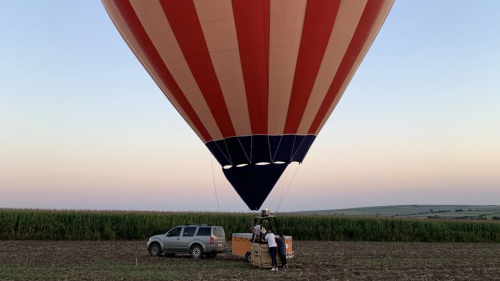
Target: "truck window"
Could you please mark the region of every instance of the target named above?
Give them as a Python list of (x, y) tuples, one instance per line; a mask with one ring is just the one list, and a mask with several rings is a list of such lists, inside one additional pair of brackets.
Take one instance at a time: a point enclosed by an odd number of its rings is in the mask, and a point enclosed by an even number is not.
[(225, 236), (224, 229), (221, 227), (214, 227), (213, 230), (213, 234), (217, 237), (223, 237)]
[(175, 228), (174, 228), (168, 232), (168, 237), (175, 237), (180, 236), (180, 233), (182, 228), (181, 227), (177, 227)]
[(195, 230), (196, 232), (196, 227), (185, 227), (183, 234), (183, 237), (190, 237), (194, 236)]
[(210, 236), (211, 234), (211, 229), (206, 227), (200, 227), (198, 231), (197, 236)]

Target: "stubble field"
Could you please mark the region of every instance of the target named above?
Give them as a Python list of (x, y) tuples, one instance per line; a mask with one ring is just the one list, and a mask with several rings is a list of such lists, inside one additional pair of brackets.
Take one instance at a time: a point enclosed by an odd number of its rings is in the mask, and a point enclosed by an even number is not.
[(438, 243), (343, 242), (320, 242), (294, 241), (295, 258), (289, 260), (290, 268), (276, 272), (256, 269), (244, 262), (242, 258), (233, 256), (228, 253), (219, 255), (214, 259), (195, 260), (188, 256), (166, 257), (150, 257), (145, 249), (145, 241), (0, 241), (0, 280), (500, 280), (500, 244)]

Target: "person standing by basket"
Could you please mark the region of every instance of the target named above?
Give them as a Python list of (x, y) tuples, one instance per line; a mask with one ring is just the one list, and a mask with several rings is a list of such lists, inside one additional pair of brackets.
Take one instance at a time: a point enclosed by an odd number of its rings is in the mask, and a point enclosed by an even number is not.
[(250, 231), (252, 234), (251, 242), (258, 241), (260, 240), (260, 229), (261, 231), (260, 225), (255, 225), (254, 227), (250, 227)]
[(285, 239), (282, 232), (279, 232), (278, 236), (276, 239), (277, 247), (281, 262), (283, 268), (288, 268), (288, 266), (286, 260), (286, 246)]
[(266, 229), (263, 226), (259, 225), (255, 225), (255, 226), (250, 228), (250, 232), (252, 232), (252, 237), (250, 241), (253, 242), (255, 242), (262, 243), (263, 239), (263, 237), (265, 234)]
[(277, 251), (277, 245), (275, 236), (270, 229), (268, 232), (265, 237), (265, 241), (267, 241), (268, 242), (269, 250), (271, 256), (272, 262), (272, 271), (278, 271), (278, 266), (276, 257)]

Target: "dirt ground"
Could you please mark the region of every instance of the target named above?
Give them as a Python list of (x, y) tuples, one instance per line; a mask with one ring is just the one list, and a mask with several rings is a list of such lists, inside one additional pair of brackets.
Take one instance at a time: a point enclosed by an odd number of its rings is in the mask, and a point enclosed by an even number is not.
[(239, 257), (228, 254), (222, 254), (213, 259), (194, 260), (188, 256), (176, 257), (150, 257), (145, 248), (146, 241), (105, 242), (22, 241), (0, 241), (0, 280), (285, 280), (289, 281), (294, 280), (500, 280), (500, 244), (448, 244), (349, 242), (313, 242), (295, 241), (293, 247), (296, 257), (289, 261), (290, 268), (276, 272), (256, 269)]

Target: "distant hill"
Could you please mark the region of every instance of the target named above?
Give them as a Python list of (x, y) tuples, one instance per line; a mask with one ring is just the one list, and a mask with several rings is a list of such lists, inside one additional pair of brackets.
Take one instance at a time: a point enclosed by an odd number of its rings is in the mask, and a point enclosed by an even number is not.
[(420, 218), (426, 218), (433, 217), (456, 219), (500, 219), (500, 205), (394, 205), (392, 206), (380, 206), (353, 208), (341, 209), (323, 210), (307, 211), (291, 212), (291, 213), (299, 214), (337, 215), (356, 216), (394, 216)]

